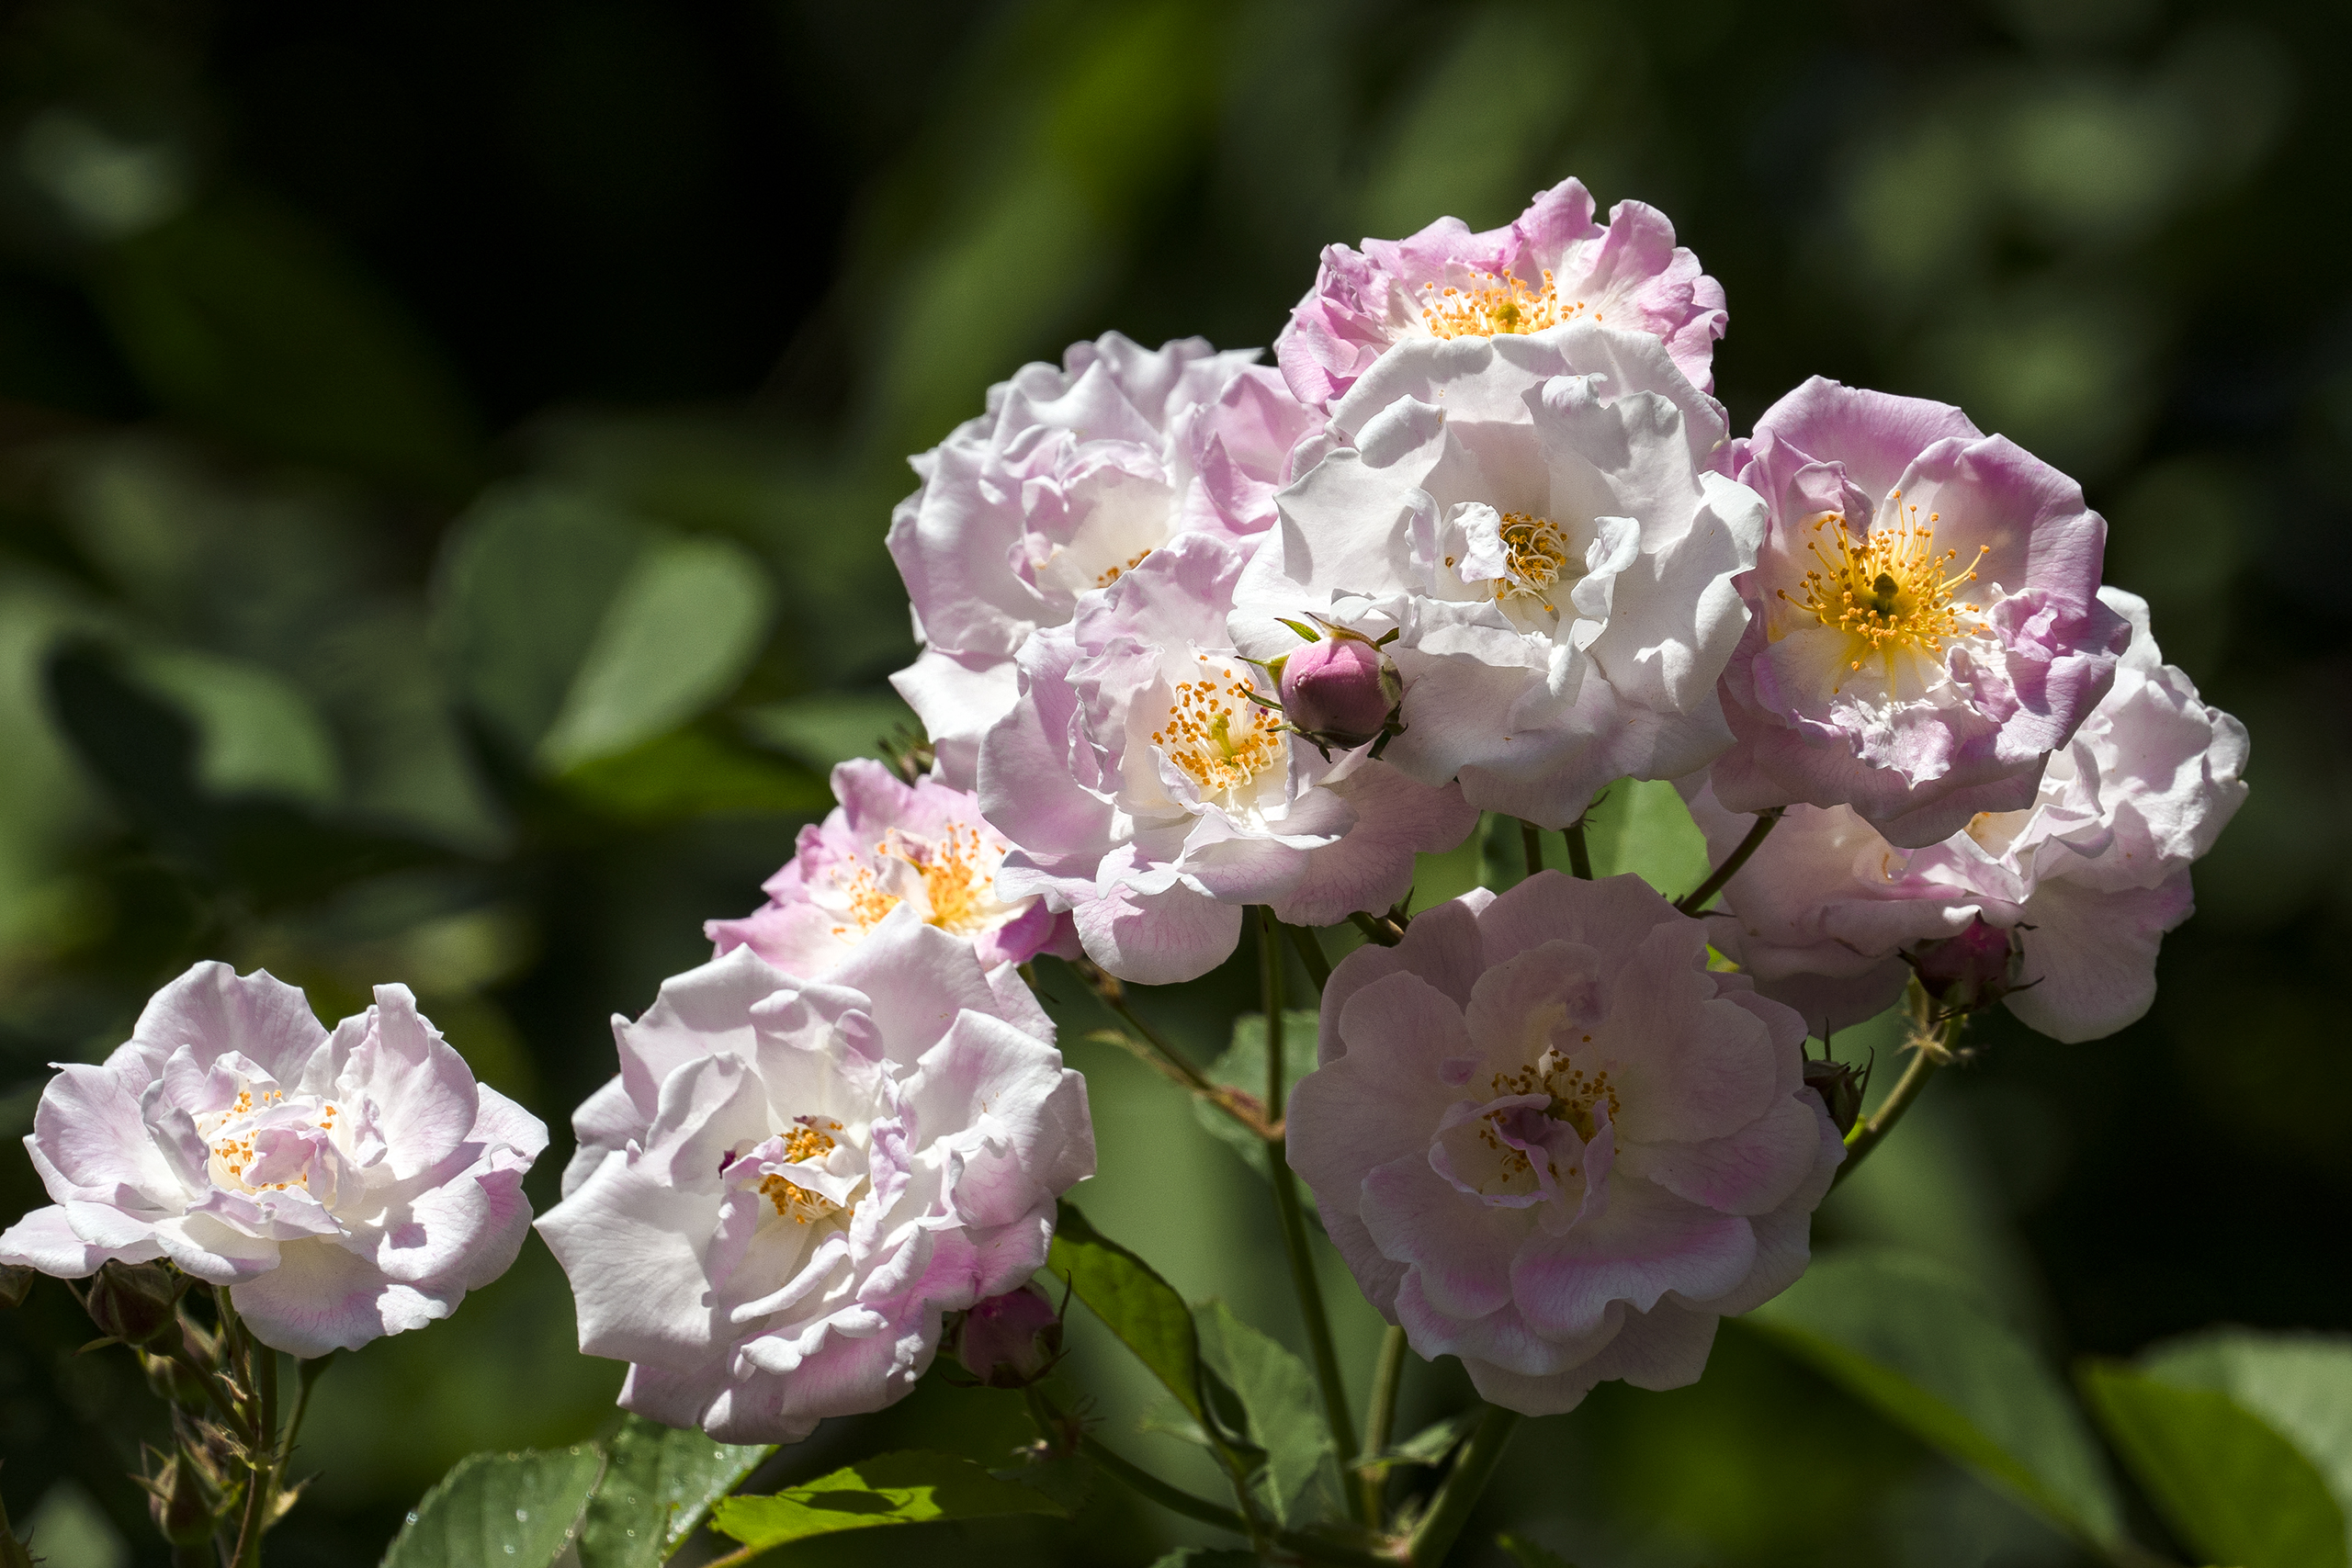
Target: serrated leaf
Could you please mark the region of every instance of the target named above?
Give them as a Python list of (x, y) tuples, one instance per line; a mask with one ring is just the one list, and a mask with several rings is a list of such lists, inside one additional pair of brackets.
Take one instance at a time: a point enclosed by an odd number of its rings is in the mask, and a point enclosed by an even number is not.
[(1238, 1399), (1244, 1416), (1236, 1425), (1266, 1457), (1265, 1485), (1277, 1519), (1290, 1527), (1340, 1517), (1345, 1513), (1337, 1459), (1314, 1382), (1306, 1366), (1285, 1348), (1238, 1318), (1223, 1302), (1212, 1300), (1194, 1310), (1202, 1359)]
[(1134, 1253), (1098, 1233), (1074, 1206), (1061, 1202), (1057, 1224), (1046, 1271), (1068, 1281), (1072, 1291), (1154, 1374), (1196, 1422), (1203, 1419), (1201, 1370), (1194, 1320), (1180, 1295)]
[(604, 1464), (604, 1455), (592, 1444), (579, 1444), (564, 1450), (472, 1455), (458, 1461), (424, 1497), (387, 1551), (381, 1568), (477, 1568), (492, 1562), (505, 1568), (548, 1568), (573, 1540), (583, 1506)]
[(724, 1498), (714, 1509), (713, 1529), (759, 1551), (816, 1536), (885, 1526), (1026, 1514), (1068, 1517), (1068, 1510), (1038, 1490), (995, 1477), (971, 1461), (939, 1452), (911, 1450), (878, 1456), (769, 1496)]
[(2082, 1363), (2078, 1376), (2087, 1402), (2124, 1461), (2172, 1532), (2207, 1561), (2255, 1568), (2346, 1568), (2346, 1520), (2319, 1472), (2289, 1440), (2221, 1389), (2170, 1385), (2119, 1361), (2093, 1359)]
[(2120, 1509), (2107, 1470), (2081, 1416), (2059, 1382), (2017, 1335), (2003, 1325), (1965, 1278), (1928, 1259), (1897, 1253), (1850, 1252), (1817, 1259), (1795, 1286), (1751, 1314), (1748, 1320), (1895, 1422), (2079, 1539), (2105, 1547), (2121, 1540)]
[(669, 1428), (630, 1415), (608, 1446), (609, 1460), (602, 1479), (589, 1502), (579, 1544), (582, 1568), (659, 1568), (702, 1523), (713, 1506), (775, 1450), (774, 1446), (721, 1444), (696, 1430)]
[[(1211, 1081), (1262, 1099), (1267, 1086), (1266, 1039), (1263, 1013), (1248, 1013), (1237, 1018), (1229, 1045), (1204, 1071)], [(1284, 1010), (1284, 1093), (1286, 1105), (1290, 1090), (1315, 1066), (1319, 1014), (1312, 1010)], [(1195, 1097), (1193, 1111), (1205, 1130), (1233, 1149), (1262, 1179), (1269, 1174), (1265, 1142), (1213, 1106)]]
[(628, 750), (695, 716), (733, 689), (761, 650), (774, 600), (765, 570), (750, 552), (724, 538), (662, 536), (635, 560), (615, 591), (538, 753), (544, 766), (556, 773)]

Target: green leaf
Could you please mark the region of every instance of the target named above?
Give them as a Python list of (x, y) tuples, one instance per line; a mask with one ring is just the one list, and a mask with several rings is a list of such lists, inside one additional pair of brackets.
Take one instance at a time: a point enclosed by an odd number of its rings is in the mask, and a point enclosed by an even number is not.
[(1505, 1531), (1497, 1538), (1497, 1545), (1522, 1568), (1576, 1568), (1568, 1561), (1548, 1549), (1526, 1537)]
[(713, 1506), (775, 1450), (773, 1445), (730, 1445), (718, 1442), (697, 1430), (669, 1428), (630, 1415), (608, 1446), (610, 1457), (603, 1478), (590, 1500), (579, 1546), (582, 1568), (659, 1568), (698, 1528)]
[(191, 719), (197, 732), (196, 780), (208, 795), (219, 797), (260, 794), (325, 807), (340, 795), (339, 763), (332, 737), (308, 698), (284, 677), (258, 664), (182, 648), (133, 650), (124, 659), (125, 672), (141, 684), (168, 699)]
[(2166, 1343), (2141, 1357), (2141, 1371), (2174, 1386), (2220, 1389), (2294, 1444), (2326, 1483), (2339, 1508), (2352, 1520), (2352, 1337), (2228, 1328), (2205, 1332)]
[(1611, 784), (1589, 818), (1587, 833), (1596, 877), (1635, 873), (1668, 897), (1680, 897), (1702, 883), (1712, 867), (1707, 843), (1671, 782), (1626, 780)]
[(613, 601), (654, 537), (650, 526), (583, 492), (554, 486), (516, 484), (491, 490), (454, 525), (442, 550), (435, 582), (433, 636), (446, 666), (470, 706), (518, 757), (528, 757), (557, 718)]
[[(1212, 1082), (1238, 1089), (1262, 1100), (1267, 1082), (1265, 1019), (1263, 1013), (1248, 1013), (1237, 1018), (1229, 1045), (1205, 1071)], [(1316, 1066), (1316, 1047), (1319, 1017), (1315, 1010), (1283, 1010), (1285, 1103), (1291, 1089)], [(1204, 1128), (1236, 1152), (1262, 1179), (1268, 1175), (1265, 1142), (1213, 1106), (1195, 1097), (1193, 1111)]]
[(1068, 1517), (1068, 1510), (1038, 1490), (997, 1478), (968, 1460), (939, 1452), (910, 1450), (870, 1459), (770, 1496), (723, 1498), (714, 1510), (713, 1528), (743, 1544), (763, 1550), (815, 1536), (883, 1526), (1027, 1514)]
[(381, 1568), (476, 1568), (494, 1562), (503, 1568), (548, 1568), (572, 1540), (582, 1508), (604, 1464), (604, 1455), (592, 1444), (578, 1444), (565, 1450), (471, 1455), (462, 1460), (424, 1495), (385, 1555)]
[(719, 537), (662, 536), (636, 558), (613, 594), (552, 725), (538, 746), (541, 761), (552, 773), (625, 750), (695, 716), (734, 689), (762, 649), (774, 600), (764, 570), (747, 549)]
[(479, 458), (477, 430), (458, 379), (433, 344), (371, 276), (292, 212), (250, 196), (201, 207), (117, 246), (101, 260), (93, 276), (94, 296), (140, 382), (166, 409), (274, 454), (321, 460), (441, 494), (460, 492), (471, 483)]
[(1134, 1253), (1097, 1233), (1076, 1208), (1066, 1201), (1059, 1204), (1059, 1217), (1047, 1264), (1048, 1272), (1068, 1281), (1072, 1291), (1169, 1390), (1195, 1421), (1204, 1419), (1201, 1366), (1194, 1322), (1181, 1295)]
[(1890, 1418), (2082, 1540), (2105, 1547), (2121, 1540), (2119, 1506), (2102, 1460), (2076, 1407), (2023, 1340), (1999, 1322), (1969, 1280), (1939, 1265), (1910, 1255), (1857, 1251), (1817, 1258), (1803, 1280), (1747, 1319)]
[(1483, 1412), (1475, 1408), (1444, 1418), (1427, 1427), (1402, 1442), (1393, 1445), (1379, 1457), (1385, 1461), (1432, 1467), (1442, 1464), (1477, 1424)]
[(905, 730), (922, 733), (911, 710), (892, 692), (870, 694), (846, 693), (816, 694), (740, 712), (739, 722), (748, 739), (780, 751), (822, 774), (845, 759), (882, 756), (881, 740)]
[(1278, 1520), (1290, 1526), (1344, 1517), (1345, 1506), (1336, 1455), (1313, 1379), (1297, 1357), (1264, 1334), (1239, 1320), (1222, 1301), (1212, 1300), (1194, 1310), (1202, 1359), (1238, 1397), (1246, 1416), (1240, 1427), (1250, 1443), (1266, 1454), (1266, 1489)]
[(2114, 1360), (2086, 1359), (2077, 1372), (2086, 1401), (2168, 1528), (2205, 1561), (2257, 1568), (2346, 1568), (2346, 1520), (2320, 1473), (2290, 1442), (2220, 1389), (2174, 1386)]
[(598, 759), (571, 769), (560, 782), (568, 794), (605, 815), (625, 819), (656, 821), (710, 816), (823, 815), (834, 801), (825, 780), (797, 766), (741, 749), (696, 727), (671, 732), (618, 755)]

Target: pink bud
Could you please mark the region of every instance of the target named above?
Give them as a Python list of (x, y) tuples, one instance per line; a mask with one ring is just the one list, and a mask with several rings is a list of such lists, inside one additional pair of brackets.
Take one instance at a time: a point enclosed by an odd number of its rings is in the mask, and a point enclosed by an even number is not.
[(1044, 1376), (1060, 1354), (1062, 1325), (1051, 1301), (1033, 1284), (1016, 1291), (983, 1300), (968, 1310), (953, 1332), (949, 1348), (965, 1369), (984, 1385), (1001, 1388), (1022, 1388)]
[(1333, 635), (1290, 654), (1283, 664), (1279, 691), (1286, 716), (1296, 728), (1335, 744), (1351, 747), (1372, 740), (1385, 727), (1401, 694), (1401, 684), (1388, 658), (1370, 641), (1353, 636)]
[(1955, 935), (1925, 942), (1907, 956), (1927, 994), (1949, 1010), (1972, 1010), (1990, 1005), (2018, 987), (2023, 956), (2014, 931), (1988, 924), (1981, 916)]

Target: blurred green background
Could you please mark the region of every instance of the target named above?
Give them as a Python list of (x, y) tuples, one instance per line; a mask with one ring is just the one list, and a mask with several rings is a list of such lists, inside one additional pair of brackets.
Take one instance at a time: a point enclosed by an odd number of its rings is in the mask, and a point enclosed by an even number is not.
[[(897, 721), (883, 677), (912, 652), (882, 534), (906, 467), (1017, 364), (1102, 331), (1267, 344), (1329, 242), (1406, 232), (1443, 213), (1493, 225), (1562, 175), (1664, 207), (1732, 299), (1717, 377), (1738, 429), (1807, 373), (1951, 400), (2077, 476), (2112, 523), (2109, 577), (2150, 597), (2166, 652), (2254, 730), (2253, 799), (2198, 876), (2199, 915), (2166, 943), (2156, 1011), (2110, 1041), (2060, 1047), (2003, 1021), (1821, 1220), (1825, 1236), (1901, 1242), (1959, 1263), (2052, 1354), (2130, 1351), (2203, 1323), (2352, 1328), (2352, 1060), (2343, 1043), (2352, 558), (2352, 302), (2337, 112), (2352, 17), (2341, 5), (2089, 0), (1534, 6), (1272, 0), (832, 6), (796, 0), (413, 0), (402, 6), (19, 0), (0, 19), (0, 1128), (26, 1132), (49, 1062), (99, 1057), (154, 987), (201, 956), (270, 967), (335, 1019), (401, 978), (481, 1073), (558, 1129), (531, 1190), (551, 1202), (571, 1106), (612, 1069), (606, 1021), (707, 953), (699, 921), (742, 912), (827, 796), (823, 772)], [(1747, 1563), (2054, 1564), (2062, 1541), (1735, 1323), (1701, 1386), (1665, 1396), (1606, 1387), (1576, 1415), (1525, 1429), (1488, 1511), (1589, 1567)], [(619, 1369), (578, 1357), (562, 1278), (535, 1238), (512, 1274), (431, 1331), (381, 1342), (332, 1370), (304, 1449), (322, 1477), (272, 1547), (284, 1564), (371, 1563), (421, 1490), (469, 1450), (576, 1440), (607, 1422)], [(0, 1491), (61, 1568), (162, 1562), (128, 1469), (158, 1424), (123, 1353), (74, 1354), (90, 1329), (61, 1287), (0, 1319)], [(1194, 1297), (1217, 1295), (1297, 1344), (1263, 1190), (1155, 1078), (1078, 1034), (1099, 1021), (1049, 973), (1095, 1102), (1104, 1173), (1080, 1201)], [(829, 1426), (785, 1462), (805, 1473), (910, 1438), (993, 1460), (1024, 1436), (1015, 1399), (931, 1384), (893, 1413)], [(1142, 1564), (1185, 1534), (1169, 1517), (1109, 1498), (1071, 1528), (979, 1527), (945, 1548), (1039, 1562)], [(1083, 1322), (1068, 1368), (1128, 1450), (1183, 1468), (1182, 1445), (1136, 1430), (1141, 1385)], [(1146, 1004), (1206, 1055), (1251, 983), (1247, 971)], [(840, 1563), (937, 1554), (945, 1538), (917, 1532), (810, 1552)], [(1453, 1370), (1415, 1368), (1408, 1421), (1462, 1397)], [(1364, 1364), (1375, 1325), (1336, 1271), (1351, 1365)], [(0, 1157), (6, 1216), (43, 1201), (27, 1161)], [(1476, 843), (1424, 877), (1435, 896), (1476, 874)]]

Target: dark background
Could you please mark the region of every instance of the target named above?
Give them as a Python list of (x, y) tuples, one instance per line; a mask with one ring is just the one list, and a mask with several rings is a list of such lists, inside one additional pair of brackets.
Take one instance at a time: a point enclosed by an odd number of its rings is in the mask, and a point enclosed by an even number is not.
[[(883, 677), (912, 652), (881, 536), (905, 467), (1019, 363), (1102, 331), (1266, 344), (1329, 241), (1406, 233), (1444, 212), (1494, 225), (1562, 175), (1664, 207), (1731, 299), (1716, 373), (1737, 429), (1808, 373), (1951, 400), (2076, 476), (2112, 522), (2109, 578), (2150, 597), (2166, 653), (2253, 729), (2252, 799), (2199, 875), (2199, 914), (2165, 944), (2156, 1011), (2109, 1041), (2060, 1047), (2003, 1022), (1822, 1220), (1828, 1235), (1923, 1247), (1965, 1267), (2054, 1355), (2127, 1352), (2207, 1322), (2352, 1328), (2352, 1063), (2343, 1038), (2352, 319), (2339, 104), (2352, 18), (2340, 6), (2115, 0), (1544, 6), (1268, 3), (822, 5), (780, 0), (497, 0), (198, 6), (64, 0), (0, 13), (0, 1133), (27, 1131), (48, 1062), (102, 1055), (156, 985), (206, 956), (300, 982), (330, 1022), (401, 978), (478, 1069), (558, 1129), (532, 1190), (551, 1202), (571, 1105), (612, 1069), (605, 1021), (706, 954), (699, 920), (743, 911), (826, 796), (822, 771), (896, 722)], [(1700, 1387), (1664, 1396), (1612, 1389), (1523, 1435), (1491, 1509), (1584, 1563), (2064, 1563), (2056, 1539), (1732, 1325)], [(466, 1450), (578, 1439), (607, 1421), (619, 1369), (578, 1357), (563, 1281), (535, 1238), (512, 1274), (432, 1330), (379, 1343), (330, 1371), (305, 1453), (324, 1473), (272, 1550), (286, 1563), (370, 1562), (424, 1486)], [(153, 1423), (123, 1353), (73, 1354), (90, 1331), (62, 1287), (0, 1320), (0, 1491), (59, 1565), (162, 1562), (126, 1471)], [(1178, 1282), (1296, 1338), (1254, 1179), (1125, 1059), (1077, 1042), (1103, 1133), (1103, 1178), (1080, 1198)], [(1107, 1501), (1071, 1528), (832, 1545), (827, 1562), (956, 1550), (1125, 1565), (1186, 1538), (1163, 1516)], [(815, 1469), (920, 1435), (989, 1460), (1023, 1437), (1012, 1399), (931, 1386), (883, 1418), (830, 1425), (786, 1464)], [(1136, 1431), (1133, 1378), (1082, 1325), (1069, 1372), (1128, 1450), (1181, 1467), (1181, 1445)], [(1153, 1004), (1204, 1052), (1249, 976)], [(43, 1201), (27, 1163), (0, 1159), (0, 1208)], [(1459, 1382), (1417, 1371), (1408, 1414), (1437, 1415)], [(1373, 1327), (1354, 1304), (1341, 1331), (1359, 1366)]]

